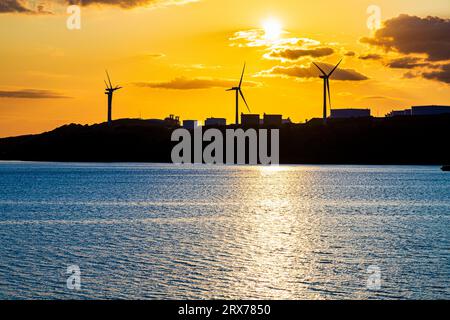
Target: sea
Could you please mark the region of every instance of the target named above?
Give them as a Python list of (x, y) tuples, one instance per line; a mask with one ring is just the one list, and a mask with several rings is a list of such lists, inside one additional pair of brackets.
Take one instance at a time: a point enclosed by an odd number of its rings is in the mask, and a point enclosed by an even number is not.
[(438, 166), (300, 165), (260, 166), (223, 166), (121, 163), (66, 163), (0, 162), (0, 299), (271, 299), (450, 299), (450, 173), (442, 172)]

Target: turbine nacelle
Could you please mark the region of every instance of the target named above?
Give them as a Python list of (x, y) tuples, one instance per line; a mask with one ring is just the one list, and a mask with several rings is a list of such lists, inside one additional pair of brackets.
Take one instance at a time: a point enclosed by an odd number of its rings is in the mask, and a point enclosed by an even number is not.
[(110, 94), (117, 90), (121, 89), (124, 87), (117, 86), (113, 87), (108, 71), (106, 71), (106, 75), (107, 75), (108, 82), (104, 81), (106, 86), (105, 93), (106, 94)]

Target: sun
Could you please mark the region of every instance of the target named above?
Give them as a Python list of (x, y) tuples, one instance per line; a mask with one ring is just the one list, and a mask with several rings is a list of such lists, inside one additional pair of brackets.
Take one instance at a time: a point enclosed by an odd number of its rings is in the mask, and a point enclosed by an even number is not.
[(265, 36), (266, 40), (271, 40), (271, 41), (279, 39), (282, 33), (282, 26), (281, 24), (278, 20), (271, 18), (266, 20), (262, 23), (262, 25), (265, 33), (264, 38)]

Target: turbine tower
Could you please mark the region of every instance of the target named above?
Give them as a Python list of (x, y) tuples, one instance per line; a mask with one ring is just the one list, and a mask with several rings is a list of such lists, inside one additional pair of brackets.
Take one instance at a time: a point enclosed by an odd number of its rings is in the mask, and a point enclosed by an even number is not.
[(123, 88), (119, 86), (113, 87), (113, 86), (111, 82), (110, 77), (108, 73), (108, 71), (106, 71), (108, 82), (104, 81), (106, 85), (105, 93), (108, 97), (108, 124), (110, 125), (112, 121), (112, 105), (113, 93), (117, 90), (121, 89)]
[(243, 93), (241, 89), (243, 78), (245, 72), (246, 64), (244, 64), (244, 66), (240, 80), (239, 84), (237, 87), (233, 87), (225, 91), (235, 91), (236, 97), (236, 117), (235, 124), (238, 125), (239, 123), (239, 96), (240, 94), (249, 112), (251, 112), (249, 107), (247, 103)]
[(329, 79), (338, 67), (342, 61), (342, 58), (339, 62), (328, 74), (324, 72), (324, 70), (317, 65), (317, 64), (313, 62), (314, 65), (319, 69), (322, 74), (320, 78), (324, 80), (324, 84), (323, 111), (323, 120), (325, 124), (327, 120), (327, 93), (328, 95), (328, 99), (330, 107), (331, 109), (331, 101), (330, 88)]

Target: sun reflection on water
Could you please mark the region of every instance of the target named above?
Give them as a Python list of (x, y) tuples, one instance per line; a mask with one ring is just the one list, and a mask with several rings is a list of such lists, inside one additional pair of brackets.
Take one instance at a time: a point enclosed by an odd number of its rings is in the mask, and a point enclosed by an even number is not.
[[(233, 269), (235, 278), (239, 288), (239, 292), (254, 292), (254, 297), (279, 298), (289, 299), (295, 298), (302, 286), (307, 286), (303, 280), (307, 279), (309, 264), (306, 260), (313, 249), (312, 241), (316, 238), (319, 231), (319, 225), (311, 223), (309, 217), (297, 211), (299, 202), (307, 205), (308, 199), (304, 199), (290, 179), (289, 175), (290, 167), (286, 166), (268, 166), (255, 169), (248, 184), (241, 184), (239, 192), (248, 206), (239, 211), (239, 224), (235, 226), (234, 238), (246, 245), (242, 247), (237, 247), (235, 255), (239, 257)], [(309, 229), (307, 233), (301, 232), (305, 227)], [(301, 181), (303, 186), (305, 181)]]

